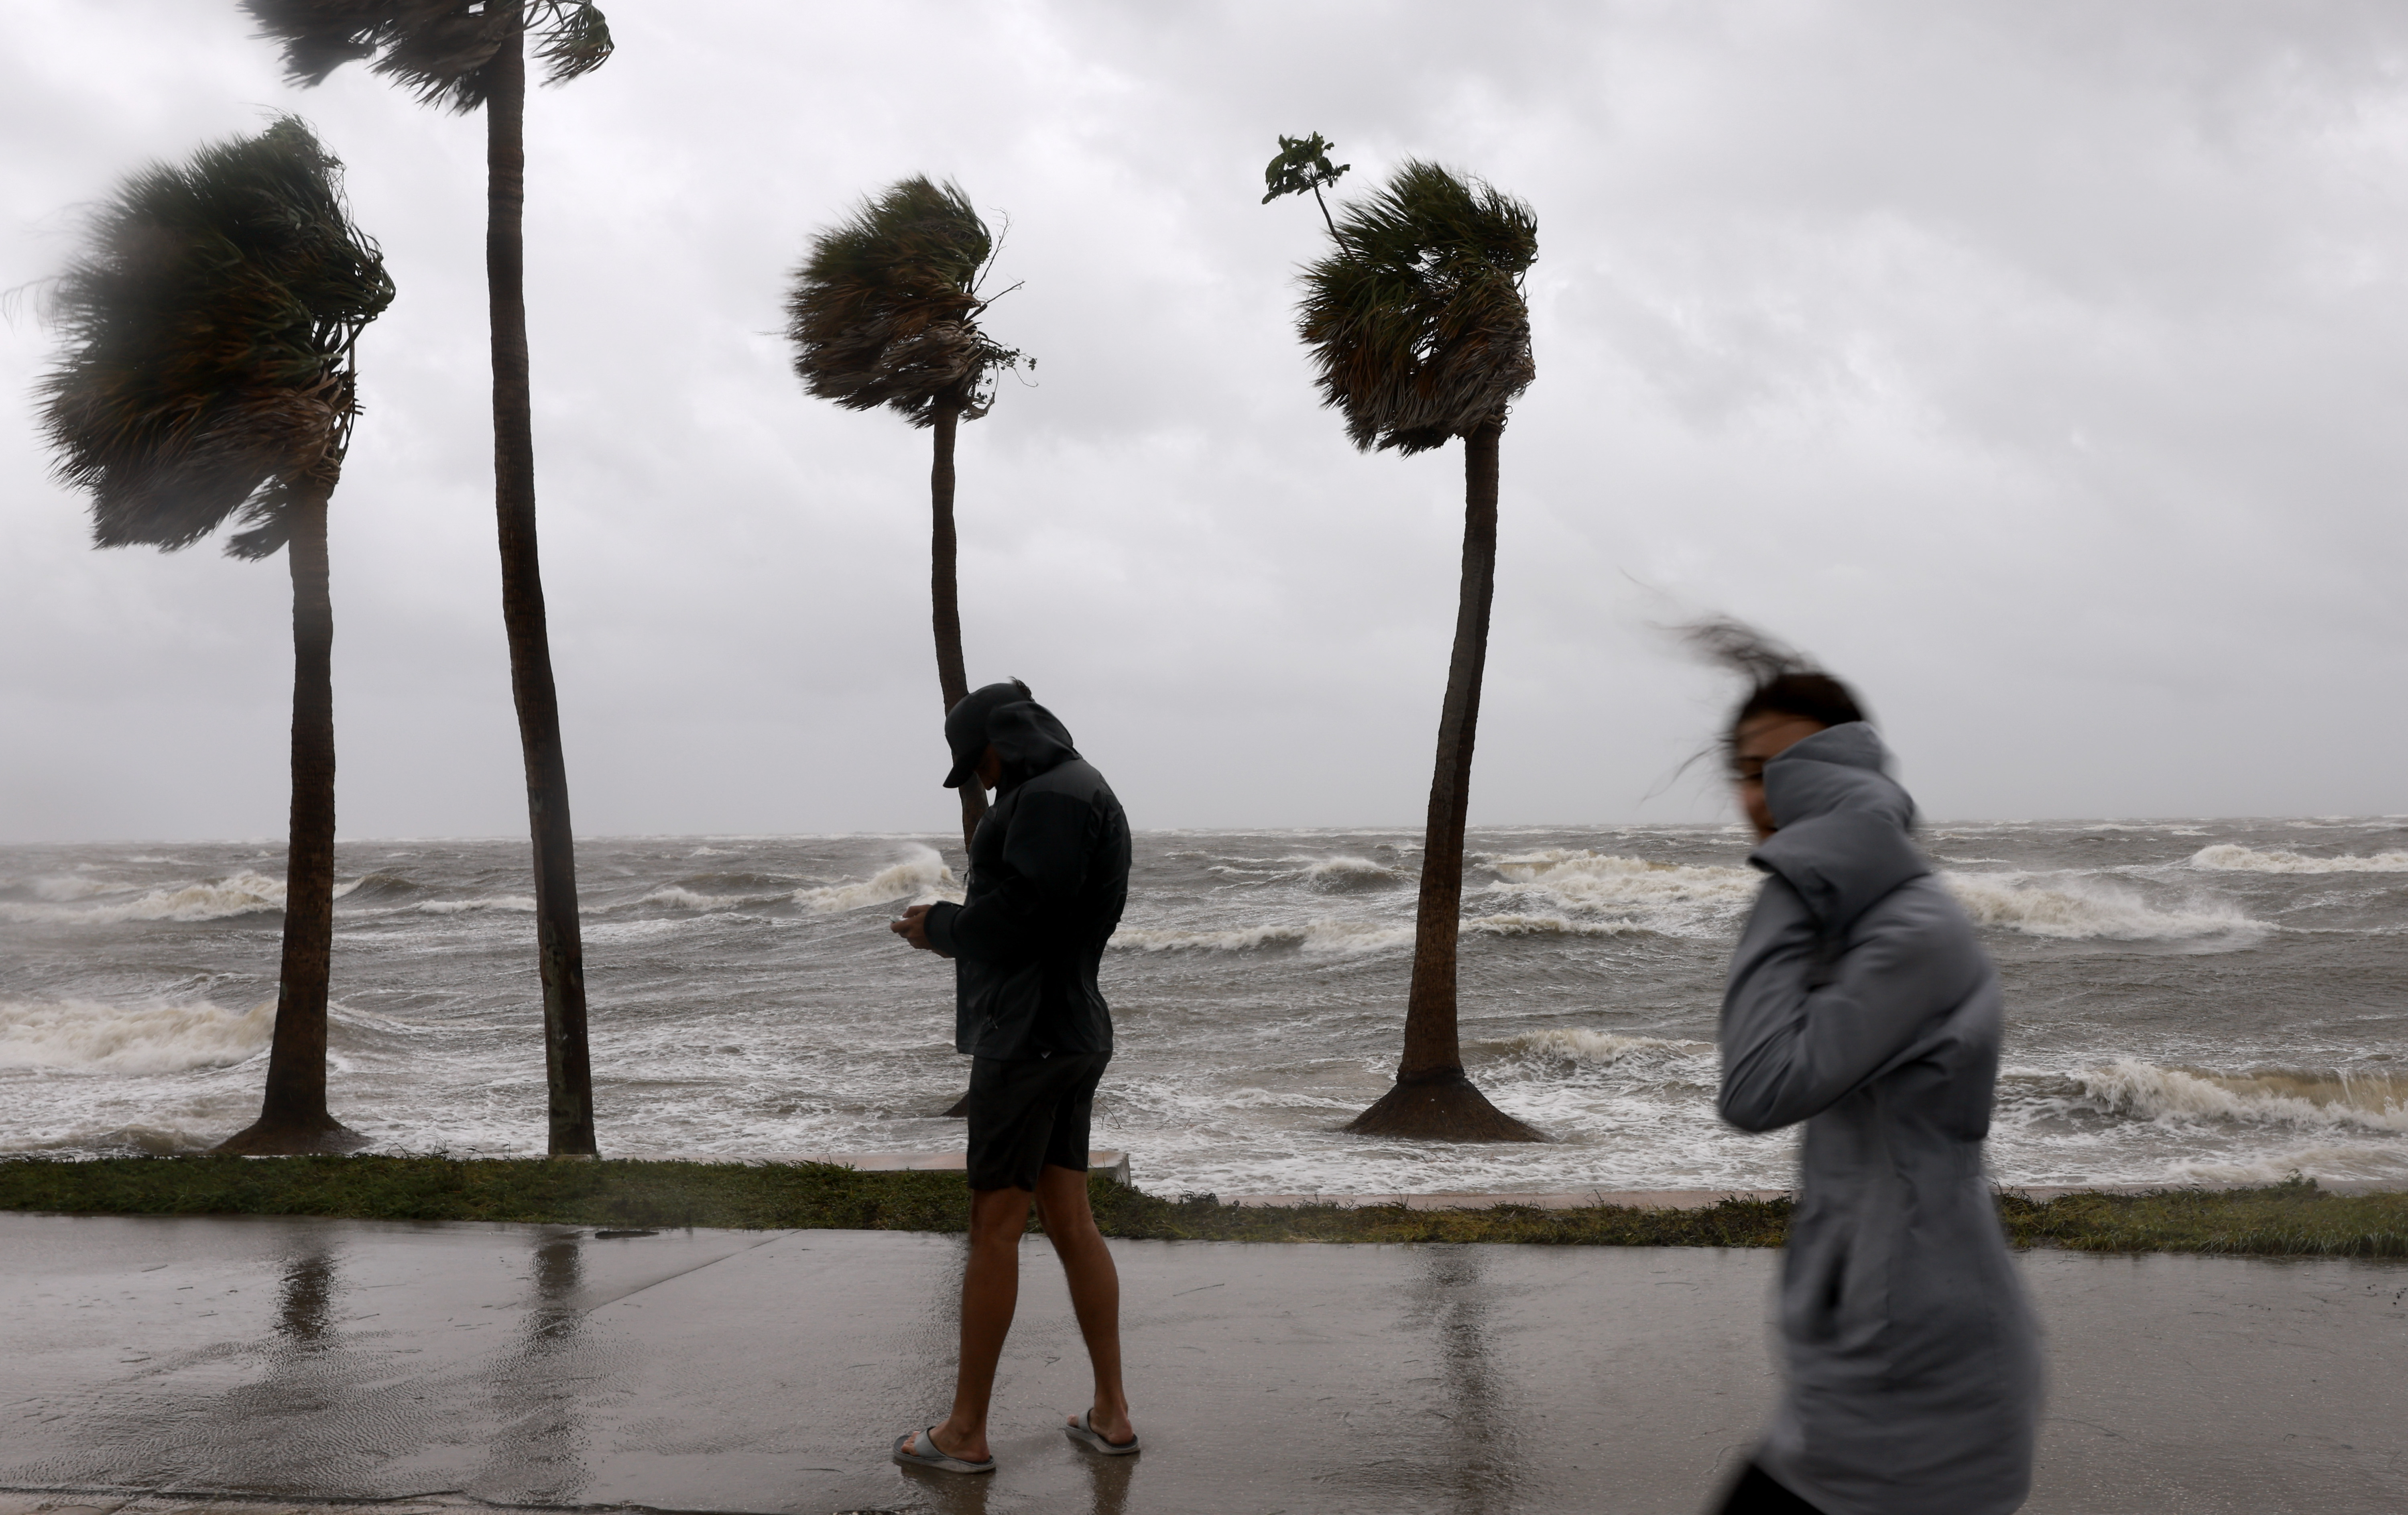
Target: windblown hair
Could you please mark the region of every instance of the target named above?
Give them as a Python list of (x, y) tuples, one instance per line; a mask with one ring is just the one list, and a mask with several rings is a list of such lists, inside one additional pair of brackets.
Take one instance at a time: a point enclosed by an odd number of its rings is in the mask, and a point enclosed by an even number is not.
[(863, 202), (849, 218), (814, 237), (786, 301), (787, 335), (796, 347), (795, 369), (810, 394), (857, 411), (888, 406), (920, 427), (931, 426), (940, 407), (956, 407), (967, 420), (983, 416), (992, 404), (991, 376), (1016, 366), (1025, 354), (991, 341), (977, 323), (989, 302), (978, 294), (979, 280), (995, 249), (989, 230), (960, 186), (914, 176)]
[(1771, 714), (1799, 716), (1828, 727), (1870, 719), (1853, 690), (1796, 649), (1732, 617), (1717, 615), (1677, 628), (1679, 636), (1702, 658), (1735, 672), (1748, 682), (1749, 689), (1727, 722), (1722, 739), (1726, 747), (1736, 739), (1739, 726), (1758, 715)]
[(154, 165), (133, 175), (96, 211), (86, 246), (51, 292), (50, 316), (64, 337), (64, 351), (40, 383), (42, 426), (56, 454), (55, 477), (91, 494), (95, 544), (186, 547), (236, 516), (249, 525), (227, 546), (236, 556), (265, 557), (286, 543), (285, 510), (300, 491), (333, 488), (356, 410), (352, 352), (359, 335), (395, 296), (380, 251), (351, 222), (339, 187), (339, 164), (298, 118), (285, 116), (258, 137), (208, 145), (184, 165)]
[[(490, 89), (489, 65), (512, 36), (512, 6), (503, 0), (242, 0), (243, 7), (262, 28), (261, 36), (283, 44), (287, 78), (294, 83), (314, 87), (348, 62), (374, 59), (370, 70), (400, 83), (424, 103), (439, 103), (457, 112), (471, 112), (485, 104)], [(519, 8), (549, 82), (560, 84), (600, 67), (611, 54), (612, 41), (604, 14), (586, 0), (522, 0)]]
[(1536, 216), (1527, 205), (1477, 180), (1467, 180), (1434, 164), (1410, 159), (1381, 191), (1344, 207), (1334, 229), (1335, 250), (1305, 269), (1297, 330), (1312, 355), (1325, 404), (1342, 412), (1350, 438), (1361, 451), (1395, 449), (1404, 455), (1434, 448), (1503, 416), (1511, 403), (1535, 378), (1528, 315), (1520, 282), (1538, 254)]

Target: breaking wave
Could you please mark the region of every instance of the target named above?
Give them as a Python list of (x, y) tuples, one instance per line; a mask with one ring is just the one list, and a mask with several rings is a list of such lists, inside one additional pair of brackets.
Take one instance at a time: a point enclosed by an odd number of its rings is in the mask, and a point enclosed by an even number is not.
[(690, 875), (655, 887), (640, 897), (612, 908), (663, 907), (677, 911), (715, 912), (790, 904), (796, 897), (790, 879), (752, 873), (709, 873)]
[(712, 895), (672, 885), (654, 888), (643, 896), (638, 903), (666, 906), (674, 909), (713, 911), (734, 908), (748, 902), (747, 897), (731, 895)]
[(1344, 892), (1392, 887), (1408, 881), (1409, 875), (1397, 868), (1369, 858), (1354, 856), (1306, 859), (1301, 877), (1308, 886), (1325, 892)]
[(1499, 914), (1465, 918), (1461, 928), (1468, 932), (1510, 937), (1542, 936), (1584, 936), (1605, 937), (1649, 933), (1650, 928), (1627, 919), (1576, 920), (1558, 915)]
[[(1413, 924), (1326, 917), (1311, 920), (1212, 931), (1124, 927), (1111, 942), (1115, 948), (1148, 952), (1190, 951), (1244, 952), (1268, 948), (1296, 947), (1308, 954), (1362, 954), (1412, 945), (1414, 936)], [(1463, 918), (1463, 933), (1510, 938), (1553, 936), (1609, 937), (1647, 932), (1648, 927), (1626, 920), (1584, 921), (1561, 916), (1498, 914)]]
[(404, 900), (423, 892), (423, 887), (403, 875), (382, 872), (372, 872), (336, 888), (335, 898), (357, 903)]
[(1366, 921), (1326, 918), (1306, 922), (1285, 923), (1222, 931), (1123, 928), (1111, 940), (1114, 948), (1153, 953), (1182, 951), (1240, 952), (1292, 945), (1307, 953), (1337, 955), (1367, 953), (1411, 944), (1414, 928)]
[[(282, 912), (286, 887), (282, 881), (247, 871), (227, 877), (153, 889), (132, 899), (89, 902), (0, 902), (0, 919), (24, 923), (108, 924), (135, 920), (206, 921), (257, 912)], [(76, 898), (89, 900), (102, 890), (84, 890)]]
[(2179, 911), (2157, 910), (2128, 891), (2097, 880), (2065, 880), (2049, 887), (2028, 883), (2028, 875), (1946, 873), (1940, 875), (1976, 923), (2013, 930), (2029, 935), (2069, 940), (2167, 941), (2191, 940), (2267, 929), (2231, 905), (2213, 905)]
[(2200, 849), (2188, 859), (2188, 866), (2198, 870), (2286, 873), (2408, 873), (2408, 851), (2388, 851), (2364, 856), (2313, 858), (2284, 849), (2258, 849), (2235, 844), (2219, 844)]
[(1711, 1056), (1715, 1050), (1714, 1044), (1576, 1029), (1552, 1029), (1520, 1034), (1507, 1039), (1502, 1045), (1512, 1051), (1584, 1064), (1612, 1065), (1641, 1056), (1694, 1058)]
[(952, 873), (935, 848), (914, 844), (905, 858), (880, 871), (867, 880), (795, 890), (791, 898), (797, 903), (821, 913), (836, 913), (904, 900), (918, 903), (961, 899)]
[(122, 1005), (80, 1000), (45, 1002), (0, 1001), (0, 1067), (128, 1075), (163, 1075), (229, 1066), (248, 1060), (267, 1046), (274, 1024), (275, 1002), (272, 998), (241, 1011), (206, 1002), (183, 1003), (155, 1000)]
[(2218, 1121), (2408, 1133), (2408, 1075), (2343, 1072), (2283, 1071), (2233, 1075), (2163, 1067), (2135, 1059), (2120, 1059), (2103, 1067), (2081, 1071), (2071, 1076), (2084, 1101), (2102, 1113), (2152, 1121)]
[(1490, 892), (1527, 889), (1544, 892), (1573, 907), (1590, 909), (1640, 906), (1685, 905), (1735, 906), (1752, 902), (1764, 876), (1750, 868), (1659, 862), (1588, 850), (1552, 849), (1489, 859), (1489, 864), (1504, 882), (1489, 886)]
[(538, 906), (533, 895), (502, 894), (483, 896), (456, 901), (431, 901), (419, 903), (413, 908), (423, 913), (447, 916), (491, 910), (533, 913)]

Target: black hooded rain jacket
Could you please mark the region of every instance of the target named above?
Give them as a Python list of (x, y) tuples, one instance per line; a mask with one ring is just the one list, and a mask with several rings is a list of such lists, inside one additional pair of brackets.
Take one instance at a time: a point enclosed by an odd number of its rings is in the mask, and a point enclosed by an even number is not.
[(992, 1059), (1029, 1059), (1062, 1053), (1110, 1052), (1113, 1044), (1109, 1007), (1096, 980), (1101, 955), (1125, 909), (1131, 861), (1131, 838), (1123, 809), (1100, 772), (1079, 756), (1063, 724), (1041, 705), (1027, 700), (996, 708), (987, 717), (987, 737), (1004, 759), (998, 796), (973, 837), (964, 902), (934, 905), (924, 922), (929, 941), (957, 965), (956, 1050)]

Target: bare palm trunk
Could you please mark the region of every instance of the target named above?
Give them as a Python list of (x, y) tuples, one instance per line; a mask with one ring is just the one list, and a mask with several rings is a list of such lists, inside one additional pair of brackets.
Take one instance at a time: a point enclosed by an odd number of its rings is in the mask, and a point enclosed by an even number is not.
[[(957, 543), (954, 518), (955, 474), (954, 456), (960, 404), (940, 402), (936, 412), (931, 483), (932, 509), (932, 599), (935, 643), (944, 709), (948, 714), (968, 692), (962, 642), (956, 573)], [(966, 781), (959, 788), (965, 851), (965, 879), (968, 873), (968, 852), (988, 807), (984, 788), (975, 780)], [(944, 1118), (967, 1118), (968, 1097), (967, 1092), (943, 1113)]]
[[(957, 548), (954, 517), (955, 475), (954, 457), (958, 418), (962, 408), (958, 402), (941, 402), (937, 409), (934, 425), (934, 454), (931, 477), (932, 512), (932, 605), (937, 660), (944, 708), (948, 714), (968, 693), (959, 613), (956, 568)], [(959, 791), (966, 852), (987, 808), (984, 789), (974, 783), (964, 783)]]
[(278, 1003), (261, 1117), (221, 1146), (220, 1151), (257, 1155), (343, 1151), (364, 1145), (365, 1139), (330, 1117), (326, 1094), (326, 1056), (336, 828), (336, 756), (331, 682), (332, 617), (327, 547), (327, 503), (332, 478), (292, 507), (288, 557), (293, 587), (295, 672), (291, 739), (291, 789), (285, 911)]
[(1467, 511), (1458, 614), (1429, 801), (1403, 1054), (1393, 1089), (1346, 1128), (1361, 1134), (1485, 1141), (1542, 1141), (1531, 1127), (1497, 1110), (1467, 1077), (1462, 1067), (1457, 1029), (1457, 963), (1464, 844), (1470, 775), (1495, 577), (1501, 415), (1483, 424), (1465, 438)]
[(497, 512), (504, 613), (530, 810), (549, 1101), (549, 1150), (555, 1156), (596, 1153), (572, 826), (538, 558), (523, 279), (523, 10), (514, 6), (512, 34), (494, 59), (486, 111), (489, 134), (489, 222), (487, 250), (491, 323)]

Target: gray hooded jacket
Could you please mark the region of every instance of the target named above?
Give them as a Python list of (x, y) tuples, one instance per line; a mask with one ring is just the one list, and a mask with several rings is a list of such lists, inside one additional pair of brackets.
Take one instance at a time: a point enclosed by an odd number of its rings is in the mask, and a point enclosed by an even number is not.
[(2020, 1506), (2028, 1489), (2041, 1388), (2036, 1328), (2003, 1241), (1982, 1162), (2003, 1029), (2000, 981), (1965, 916), (1908, 838), (1913, 801), (1884, 772), (1885, 750), (1869, 725), (1849, 722), (1800, 741), (1766, 765), (1766, 795), (1779, 830), (1749, 859), (1770, 874), (1734, 956), (1721, 1019), (1723, 1118), (1753, 1133), (1806, 1121), (1797, 1201), (1778, 1302), (1788, 1371), (1784, 1398), (1756, 1460), (1779, 1481), (1830, 1515), (2000, 1515)]

